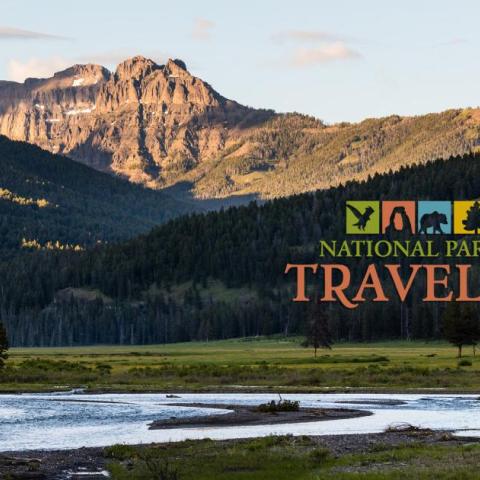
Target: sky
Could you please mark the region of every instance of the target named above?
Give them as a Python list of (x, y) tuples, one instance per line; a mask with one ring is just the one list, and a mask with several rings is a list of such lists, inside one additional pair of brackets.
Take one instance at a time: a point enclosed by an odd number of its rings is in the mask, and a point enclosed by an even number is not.
[(454, 108), (476, 106), (480, 103), (480, 63), (478, 59), (480, 40), (480, 2), (473, 0), (422, 0), (394, 2), (375, 0), (294, 0), (244, 0), (240, 2), (209, 0), (195, 1), (103, 0), (72, 2), (64, 0), (0, 0), (0, 79), (22, 81), (27, 77), (45, 77), (76, 63), (99, 63), (112, 70), (123, 59), (139, 54), (163, 63), (167, 58), (179, 58), (185, 61), (191, 73), (210, 83), (219, 93), (246, 105), (283, 112), (294, 111), (312, 115), (326, 122), (353, 121), (394, 114), (414, 115)]

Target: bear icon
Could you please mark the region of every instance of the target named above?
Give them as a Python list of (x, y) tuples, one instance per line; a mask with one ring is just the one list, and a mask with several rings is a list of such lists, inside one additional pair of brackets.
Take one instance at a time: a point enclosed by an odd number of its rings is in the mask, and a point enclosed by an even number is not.
[(434, 211), (435, 212), (425, 214), (421, 217), (420, 221), (420, 225), (419, 234), (428, 234), (427, 229), (432, 228), (433, 229), (432, 233), (436, 233), (443, 234), (442, 230), (441, 225), (447, 225), (448, 221), (445, 214)]

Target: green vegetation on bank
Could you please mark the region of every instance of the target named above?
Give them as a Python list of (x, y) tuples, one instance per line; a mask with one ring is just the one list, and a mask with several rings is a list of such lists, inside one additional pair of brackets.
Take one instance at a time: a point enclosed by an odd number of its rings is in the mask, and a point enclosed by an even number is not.
[(323, 446), (320, 438), (283, 436), (260, 438), (250, 440), (217, 442), (209, 440), (164, 444), (145, 448), (117, 445), (105, 449), (105, 454), (111, 461), (109, 466), (113, 480), (135, 480), (157, 478), (164, 480), (204, 479), (231, 480), (344, 480), (356, 479), (371, 480), (391, 480), (410, 478), (419, 480), (478, 479), (478, 464), (480, 460), (480, 445), (449, 445), (448, 438), (433, 445), (423, 442), (408, 442), (392, 445), (377, 443), (359, 453), (336, 454)]
[(319, 350), (317, 358), (313, 357), (313, 349), (302, 347), (303, 339), (296, 337), (279, 338), (251, 338), (221, 341), (139, 346), (104, 346), (92, 347), (11, 349), (4, 369), (0, 373), (0, 391), (39, 391), (85, 387), (91, 391), (240, 391), (247, 390), (281, 392), (350, 391), (360, 390), (379, 391), (480, 391), (480, 357), (474, 357), (471, 349), (465, 349), (461, 362), (456, 357), (456, 348), (445, 343), (435, 342), (389, 342), (365, 344), (338, 344), (331, 350)]

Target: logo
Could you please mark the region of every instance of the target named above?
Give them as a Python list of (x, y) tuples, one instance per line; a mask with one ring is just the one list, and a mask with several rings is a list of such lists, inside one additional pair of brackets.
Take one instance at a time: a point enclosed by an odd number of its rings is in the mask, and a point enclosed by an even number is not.
[(480, 203), (477, 201), (456, 201), (454, 204), (454, 234), (480, 234)]
[(480, 201), (414, 201), (408, 200), (388, 201), (360, 200), (358, 201), (346, 201), (346, 234), (382, 234), (389, 236), (396, 234), (418, 234), (423, 236), (456, 234), (461, 235), (480, 235)]
[(407, 233), (412, 234), (416, 232), (415, 211), (415, 201), (384, 201), (382, 204), (382, 233), (389, 235), (393, 233)]
[(347, 201), (346, 206), (346, 234), (380, 234), (380, 201)]
[[(413, 288), (422, 295), (422, 302), (480, 302), (480, 293), (478, 289), (478, 273), (473, 272), (474, 264), (467, 259), (480, 259), (480, 239), (473, 236), (480, 234), (480, 201), (414, 201), (410, 200), (384, 201), (365, 200), (361, 201), (347, 201), (345, 207), (346, 233), (361, 236), (365, 234), (377, 235), (381, 238), (368, 238), (320, 239), (318, 247), (319, 259), (327, 259), (322, 263), (287, 263), (285, 273), (296, 270), (297, 295), (292, 300), (299, 303), (311, 301), (306, 283), (308, 275), (318, 275), (320, 279), (320, 302), (337, 302), (349, 309), (357, 308), (366, 301), (387, 302), (394, 296), (401, 302), (405, 302), (408, 294)], [(463, 235), (463, 238), (439, 238), (439, 236), (453, 234)], [(477, 294), (471, 294), (476, 283)], [(420, 278), (416, 287), (411, 286)]]
[(451, 220), (452, 214), (452, 209), (451, 202), (447, 201), (418, 201), (418, 234), (452, 234), (452, 224)]

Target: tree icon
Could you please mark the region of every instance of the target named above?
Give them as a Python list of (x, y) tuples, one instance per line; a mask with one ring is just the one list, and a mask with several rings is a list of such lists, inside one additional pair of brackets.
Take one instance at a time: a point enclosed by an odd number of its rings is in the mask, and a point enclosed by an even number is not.
[(471, 208), (467, 211), (467, 215), (466, 219), (462, 221), (465, 231), (475, 231), (475, 235), (479, 233), (480, 225), (480, 203), (477, 201), (475, 201)]

